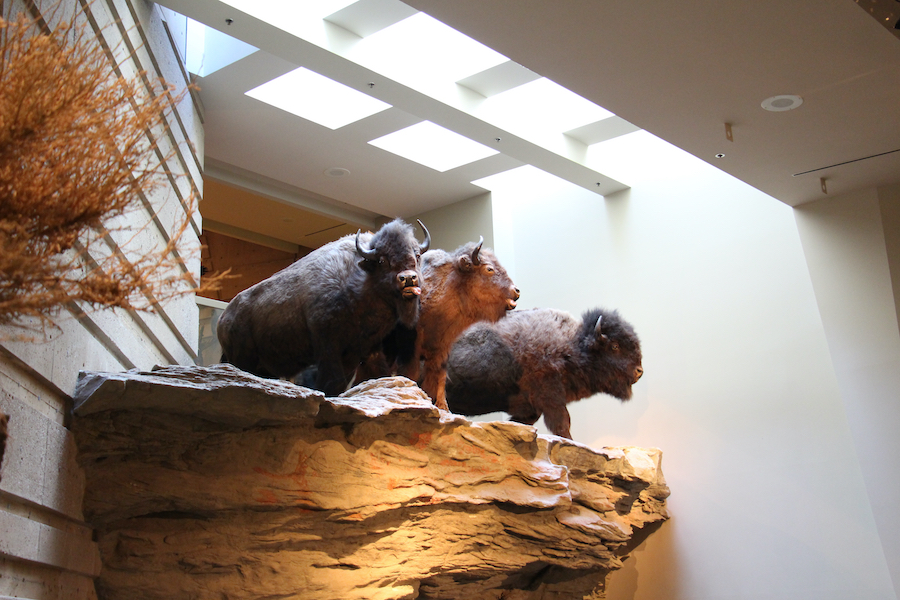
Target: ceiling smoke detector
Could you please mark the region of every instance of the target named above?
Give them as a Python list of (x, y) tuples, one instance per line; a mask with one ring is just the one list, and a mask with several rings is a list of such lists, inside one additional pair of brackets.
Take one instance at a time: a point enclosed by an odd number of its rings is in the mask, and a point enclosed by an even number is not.
[(329, 177), (336, 178), (347, 176), (351, 173), (348, 169), (339, 167), (332, 167), (325, 170), (323, 173)]
[(769, 111), (776, 112), (781, 112), (791, 110), (797, 108), (803, 103), (803, 99), (799, 96), (795, 95), (778, 95), (765, 99), (761, 104), (762, 108)]

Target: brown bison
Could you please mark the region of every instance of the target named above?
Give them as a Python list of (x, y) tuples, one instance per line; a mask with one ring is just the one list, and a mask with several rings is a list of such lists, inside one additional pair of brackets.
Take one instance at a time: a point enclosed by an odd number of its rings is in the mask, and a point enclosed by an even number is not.
[(421, 256), (430, 246), (430, 235), (423, 225), (426, 240), (420, 245), (411, 226), (395, 219), (374, 233), (349, 235), (321, 247), (269, 278), (241, 292), (231, 301), (219, 320), (217, 330), (223, 353), (223, 361), (260, 376), (292, 378), (311, 365), (317, 366), (314, 387), (330, 395), (337, 395), (345, 390), (361, 360), (379, 347), (387, 334), (398, 324), (414, 328), (419, 317), (421, 288)]
[(481, 323), (470, 327), (453, 345), (448, 363), (446, 391), (449, 408), (458, 414), (475, 415), (498, 411), (508, 412), (514, 421), (532, 425), (543, 414), (545, 425), (553, 433), (570, 439), (570, 418), (566, 404), (602, 392), (624, 400), (630, 399), (633, 385), (642, 375), (640, 343), (631, 326), (614, 311), (595, 309), (586, 311), (580, 321), (564, 311), (549, 309), (534, 309), (514, 312), (494, 324)]
[[(417, 381), (438, 407), (447, 410), (444, 387), (447, 359), (453, 342), (468, 326), (481, 321), (495, 322), (516, 307), (520, 292), (490, 249), (483, 248), (483, 237), (478, 243), (470, 242), (458, 248), (451, 254), (438, 249), (428, 251), (423, 255), (422, 268), (424, 279), (420, 318), (414, 330), (400, 325), (385, 342), (384, 351), (388, 362), (387, 373), (368, 370), (368, 376), (396, 373)], [(377, 364), (381, 357), (369, 358)]]

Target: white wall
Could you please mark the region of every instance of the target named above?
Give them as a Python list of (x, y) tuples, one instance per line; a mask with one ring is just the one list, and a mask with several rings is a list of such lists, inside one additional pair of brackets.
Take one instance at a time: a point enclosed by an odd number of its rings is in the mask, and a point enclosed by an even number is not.
[(420, 219), (429, 229), (432, 239), (432, 248), (439, 248), (451, 252), (460, 246), (472, 241), (478, 242), (479, 236), (484, 237), (484, 247), (493, 248), (494, 241), (490, 193), (485, 193), (449, 206), (439, 208), (405, 220), (413, 224), (416, 218)]
[(881, 533), (881, 543), (896, 586), (900, 579), (900, 514), (896, 509), (900, 486), (900, 352), (894, 282), (900, 263), (900, 252), (891, 238), (898, 236), (898, 208), (900, 204), (900, 186), (869, 190), (805, 205), (796, 211), (798, 225), (813, 281), (831, 355), (855, 443), (875, 520)]
[(863, 474), (873, 458), (857, 445), (847, 415), (792, 209), (641, 131), (598, 146), (590, 159), (604, 162), (613, 177), (633, 187), (608, 199), (560, 182), (529, 180), (527, 169), (488, 181), (494, 208), (495, 249), (522, 291), (521, 307), (550, 306), (576, 313), (595, 305), (617, 308), (642, 338), (645, 374), (628, 404), (602, 395), (570, 405), (575, 440), (594, 446), (629, 445), (660, 447), (664, 453), (663, 468), (673, 494), (668, 501), (672, 517), (610, 581), (610, 600), (812, 599), (896, 599)]

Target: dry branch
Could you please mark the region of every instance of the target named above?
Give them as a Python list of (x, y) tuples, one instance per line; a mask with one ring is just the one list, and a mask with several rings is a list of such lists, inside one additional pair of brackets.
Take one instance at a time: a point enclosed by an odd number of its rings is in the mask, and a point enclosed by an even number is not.
[[(166, 110), (172, 110), (177, 102), (172, 89), (159, 79), (147, 90), (140, 74), (131, 79), (115, 76), (115, 68), (85, 25), (62, 23), (51, 31), (41, 28), (38, 22), (19, 15), (15, 21), (0, 19), (0, 159), (0, 325), (19, 325), (37, 319), (41, 327), (50, 326), (61, 307), (74, 300), (96, 307), (149, 308), (161, 301), (195, 291), (198, 287), (183, 258), (199, 248), (188, 248), (184, 236), (197, 201), (192, 197), (170, 233), (156, 232), (163, 240), (147, 250), (139, 245), (137, 232), (152, 231), (154, 215), (148, 215), (143, 203), (161, 184), (169, 156), (157, 157), (157, 141), (167, 129)], [(137, 223), (131, 247), (113, 242), (124, 226), (119, 223)], [(214, 278), (204, 285), (215, 285)]]

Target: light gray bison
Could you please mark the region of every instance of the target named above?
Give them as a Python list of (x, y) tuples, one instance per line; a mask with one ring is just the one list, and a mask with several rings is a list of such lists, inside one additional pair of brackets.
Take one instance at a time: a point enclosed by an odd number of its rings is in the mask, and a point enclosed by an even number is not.
[(643, 373), (640, 343), (631, 326), (614, 311), (595, 309), (586, 311), (580, 320), (563, 311), (551, 309), (534, 309), (514, 312), (494, 324), (481, 323), (470, 327), (453, 345), (448, 362), (446, 392), (450, 410), (459, 414), (474, 415), (498, 411), (508, 412), (514, 421), (532, 425), (543, 415), (546, 426), (553, 434), (570, 438), (570, 418), (566, 404), (602, 392), (626, 401), (631, 398), (633, 385)]
[(430, 236), (424, 226), (425, 241), (420, 245), (411, 226), (395, 219), (375, 232), (349, 235), (321, 247), (269, 278), (241, 292), (231, 301), (218, 322), (217, 332), (223, 351), (223, 361), (260, 376), (292, 378), (309, 366), (317, 366), (314, 387), (330, 395), (337, 395), (345, 390), (361, 360), (380, 347), (385, 337), (398, 323), (414, 329), (419, 317), (422, 275), (421, 256), (430, 246)]
[(449, 253), (441, 249), (430, 250), (423, 255), (422, 268), (424, 279), (420, 318), (414, 330), (401, 325), (385, 340), (384, 349), (387, 366), (378, 366), (383, 357), (375, 356), (369, 358), (368, 376), (381, 376), (389, 374), (400, 374), (417, 381), (439, 408), (447, 409), (444, 387), (447, 359), (453, 342), (469, 326), (480, 321), (495, 322), (515, 307), (521, 293), (491, 250), (483, 247), (483, 237), (478, 243), (470, 242)]

